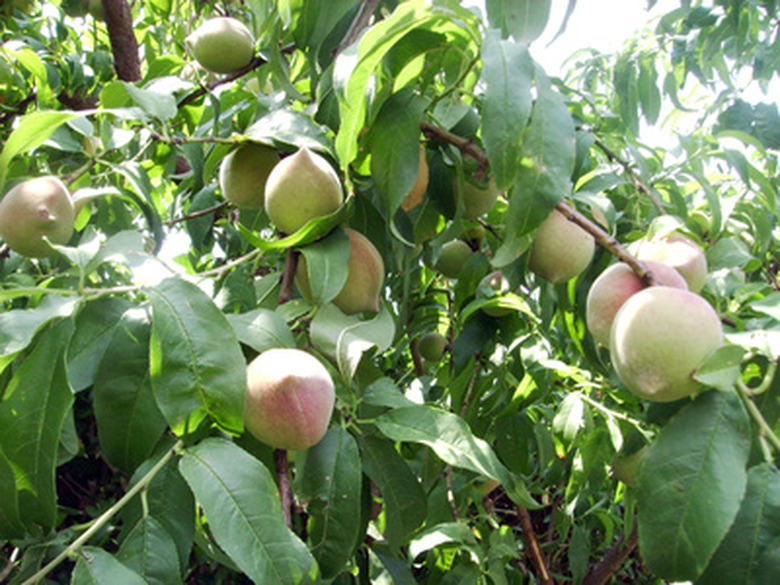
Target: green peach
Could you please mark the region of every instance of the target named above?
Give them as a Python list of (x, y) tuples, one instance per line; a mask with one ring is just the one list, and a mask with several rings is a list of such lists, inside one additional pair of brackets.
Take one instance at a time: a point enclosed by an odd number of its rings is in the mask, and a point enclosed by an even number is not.
[(231, 203), (239, 208), (259, 209), (264, 207), (265, 186), (270, 173), (279, 161), (278, 153), (270, 147), (253, 143), (245, 143), (226, 155), (221, 162), (219, 173), (219, 181), (223, 196)]
[(566, 281), (580, 274), (589, 264), (593, 256), (595, 248), (595, 243), (592, 236), (556, 209), (549, 215), (535, 231), (532, 240), (529, 261), (529, 269), (542, 278), (553, 283), (558, 283)]

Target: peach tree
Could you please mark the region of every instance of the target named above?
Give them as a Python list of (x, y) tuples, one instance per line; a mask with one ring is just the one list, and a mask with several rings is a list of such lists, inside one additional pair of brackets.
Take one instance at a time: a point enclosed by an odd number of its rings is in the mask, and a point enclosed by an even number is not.
[[(562, 23), (551, 17), (551, 0), (132, 0), (13, 0), (0, 6), (0, 196), (43, 176), (58, 177), (73, 199), (72, 233), (67, 241), (45, 240), (43, 257), (31, 257), (14, 242), (27, 218), (19, 205), (0, 205), (5, 238), (0, 253), (0, 579), (13, 583), (587, 583), (777, 583), (780, 579), (780, 382), (775, 374), (780, 345), (778, 210), (780, 121), (776, 102), (780, 41), (776, 0), (685, 0), (611, 55), (582, 47), (561, 76), (551, 76), (539, 62), (545, 30), (564, 38), (578, 15), (576, 0), (569, 0)], [(301, 350), (325, 368), (336, 390), (323, 439), (298, 451), (275, 448), (245, 430), (247, 367), (260, 353), (281, 348)], [(668, 296), (695, 298), (697, 311), (662, 306), (663, 321), (634, 307), (613, 317), (640, 342), (595, 340), (586, 321), (590, 286), (609, 267), (621, 262), (635, 274), (634, 289), (664, 285), (639, 255), (640, 243), (682, 239), (700, 254), (699, 280)], [(282, 179), (270, 214), (265, 180), (279, 164), (297, 169), (284, 180), (307, 181), (309, 169), (291, 164), (302, 154), (326, 174), (295, 193)], [(698, 356), (673, 380), (671, 394), (644, 392), (680, 364), (682, 354)], [(613, 364), (617, 352), (644, 374), (639, 395)], [(705, 352), (696, 318), (713, 314)]]

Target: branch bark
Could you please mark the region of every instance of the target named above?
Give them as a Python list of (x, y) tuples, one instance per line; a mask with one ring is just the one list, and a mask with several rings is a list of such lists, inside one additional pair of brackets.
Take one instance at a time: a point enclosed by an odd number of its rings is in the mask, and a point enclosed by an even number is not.
[(516, 507), (520, 524), (527, 541), (528, 547), (538, 580), (541, 585), (555, 585), (549, 570), (548, 562), (542, 550), (537, 536), (532, 524), (530, 514), (526, 508), (518, 505)]
[(589, 568), (582, 582), (582, 585), (603, 585), (621, 566), (638, 545), (638, 534), (635, 527), (633, 531), (626, 541), (622, 539), (611, 548), (599, 562)]
[(105, 22), (107, 27), (118, 78), (124, 81), (133, 82), (141, 80), (141, 67), (138, 43), (134, 33), (131, 10), (127, 0), (101, 0)]
[(378, 0), (364, 0), (361, 5), (346, 34), (337, 48), (335, 52), (336, 56), (340, 54), (358, 39), (361, 33), (369, 24), (378, 4)]

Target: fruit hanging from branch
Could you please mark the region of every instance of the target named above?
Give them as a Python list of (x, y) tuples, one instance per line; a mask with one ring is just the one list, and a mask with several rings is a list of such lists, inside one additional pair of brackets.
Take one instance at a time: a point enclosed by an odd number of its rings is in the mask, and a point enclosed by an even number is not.
[(253, 58), (255, 41), (251, 32), (241, 21), (231, 17), (215, 17), (205, 21), (192, 33), (186, 39), (186, 43), (197, 62), (204, 68), (215, 73), (226, 74), (235, 72), (249, 65)]
[(593, 256), (595, 248), (595, 243), (592, 236), (556, 209), (541, 223), (534, 233), (530, 251), (529, 264), (530, 270), (542, 278), (552, 283), (560, 283), (571, 279), (580, 274), (589, 264)]
[(681, 234), (671, 234), (663, 237), (640, 242), (638, 247), (637, 256), (639, 260), (652, 260), (666, 264), (673, 267), (686, 279), (689, 289), (694, 292), (699, 292), (705, 284), (708, 272), (708, 265), (704, 252), (696, 242)]
[(650, 401), (665, 402), (677, 400), (693, 394), (701, 385), (692, 377), (708, 354), (723, 344), (723, 332), (718, 314), (704, 298), (694, 292), (665, 286), (653, 286), (634, 294), (625, 302), (616, 315), (611, 329), (610, 348), (611, 361), (617, 375), (631, 392)]
[(302, 350), (285, 348), (273, 348), (260, 354), (250, 362), (247, 368), (247, 387), (244, 420), (246, 430), (259, 440), (275, 448), (293, 450), (307, 449), (320, 441), (327, 431), (335, 401), (334, 383), (327, 369), (312, 355)]
[(219, 173), (219, 183), (223, 195), (229, 202), (238, 207), (252, 209), (261, 209), (264, 205), (265, 187), (268, 177), (279, 160), (278, 152), (268, 146), (252, 143), (247, 143), (240, 146), (225, 156), (221, 163)]
[(266, 182), (264, 202), (267, 215), (280, 231), (291, 235), (311, 220), (333, 213), (342, 204), (344, 197), (341, 182), (336, 172), (326, 159), (304, 147), (295, 153), (281, 160), (271, 172)]
[[(597, 343), (608, 348), (612, 324), (619, 308), (633, 295), (647, 287), (639, 277), (626, 263), (616, 263), (605, 269), (593, 283), (589, 290), (586, 302), (586, 322), (589, 331)], [(674, 268), (662, 263), (653, 261), (646, 261), (645, 266), (652, 272), (659, 284), (687, 290), (688, 286), (687, 282)]]
[(11, 249), (24, 256), (38, 258), (50, 256), (54, 250), (44, 237), (56, 244), (67, 244), (73, 231), (75, 216), (74, 206), (68, 188), (55, 176), (44, 176), (25, 181), (12, 188), (0, 201), (0, 236)]

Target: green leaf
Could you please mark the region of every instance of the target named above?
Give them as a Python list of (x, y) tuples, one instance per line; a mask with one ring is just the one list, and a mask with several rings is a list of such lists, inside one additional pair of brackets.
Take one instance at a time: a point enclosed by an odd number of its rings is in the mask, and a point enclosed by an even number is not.
[(549, 18), (551, 6), (551, 0), (487, 0), (486, 5), (489, 21), (492, 27), (501, 30), (504, 37), (511, 36), (521, 42), (530, 43), (536, 39), (543, 33)]
[(501, 40), (494, 29), (487, 33), (482, 49), (483, 65), (481, 81), (485, 84), (485, 94), (482, 112), (483, 138), (494, 180), (499, 190), (504, 191), (513, 185), (520, 165), (523, 132), (529, 120), (532, 107), (532, 97), (531, 92), (534, 69), (533, 62), (526, 46), (509, 40)]
[(725, 345), (718, 348), (709, 355), (695, 373), (694, 378), (706, 386), (713, 387), (725, 392), (733, 391), (735, 383), (740, 379), (742, 361), (747, 351), (744, 347), (736, 345)]
[(77, 113), (69, 111), (36, 111), (19, 118), (19, 123), (8, 138), (0, 155), (0, 190), (4, 186), (9, 163), (15, 156), (25, 153), (42, 144), (63, 124), (72, 119), (89, 113), (88, 111)]
[(179, 434), (193, 431), (206, 416), (211, 416), (224, 431), (239, 434), (243, 429), (243, 413), (246, 384), (246, 362), (239, 343), (224, 314), (217, 308), (209, 297), (196, 286), (179, 278), (168, 278), (148, 291), (152, 307), (152, 325), (150, 349), (151, 382), (157, 404), (171, 427)]
[(318, 310), (310, 325), (310, 338), (313, 345), (336, 361), (339, 370), (348, 380), (353, 376), (364, 353), (374, 347), (383, 352), (391, 346), (395, 335), (395, 324), (391, 315), (384, 304), (380, 302), (380, 312), (374, 317), (368, 320), (362, 320), (358, 315), (346, 315), (333, 305), (325, 305)]
[(413, 559), (417, 557), (423, 553), (445, 544), (456, 543), (461, 545), (473, 553), (478, 554), (479, 546), (473, 531), (465, 522), (449, 522), (435, 525), (428, 528), (416, 535), (409, 545), (409, 557)]
[(258, 583), (316, 583), (320, 580), (318, 567), (314, 559), (303, 543), (286, 525), (282, 512), (277, 488), (269, 471), (257, 460), (237, 446), (224, 439), (210, 438), (185, 451), (180, 463), (180, 469), (204, 511), (211, 531), (219, 545), (250, 579)]
[(283, 317), (276, 312), (266, 309), (257, 309), (246, 313), (234, 314), (227, 314), (226, 318), (233, 328), (239, 341), (259, 352), (276, 347), (287, 347), (292, 348), (297, 347), (293, 334)]
[(503, 243), (494, 256), (492, 263), (497, 267), (503, 267), (514, 261), (523, 250), (525, 245), (524, 236), (532, 232), (547, 216), (556, 204), (571, 192), (571, 176), (574, 168), (576, 148), (576, 136), (573, 120), (561, 96), (552, 90), (546, 77), (540, 69), (536, 70), (536, 82), (538, 95), (523, 143), (525, 161), (518, 173), (516, 182), (509, 194), (509, 203), (505, 220), (506, 231)]
[[(147, 516), (158, 521), (172, 538), (177, 550), (179, 566), (183, 568), (188, 566), (194, 538), (195, 526), (195, 504), (192, 492), (181, 474), (176, 460), (172, 459), (153, 477), (144, 492), (145, 506), (141, 503), (140, 498), (134, 498), (122, 511), (123, 526), (134, 526)], [(173, 446), (173, 441), (161, 441), (153, 455), (137, 468), (130, 481), (131, 486), (137, 483), (159, 460), (163, 453)]]
[(146, 516), (141, 519), (122, 543), (117, 553), (117, 559), (140, 576), (150, 585), (165, 585), (182, 583), (181, 574), (175, 542), (162, 524), (152, 516)]
[(496, 480), (503, 485), (510, 498), (514, 501), (528, 507), (537, 507), (537, 503), (530, 496), (521, 480), (513, 476), (497, 457), (490, 446), (483, 440), (473, 435), (464, 420), (454, 414), (426, 405), (417, 405), (389, 411), (376, 419), (375, 424), (384, 435), (393, 440), (397, 441), (421, 443), (431, 448), (445, 463), (468, 470)]
[(0, 313), (0, 373), (10, 363), (17, 354), (28, 346), (38, 331), (50, 320), (71, 315), (78, 305), (78, 301), (72, 298), (50, 295), (42, 300), (38, 306), (32, 309), (13, 309)]
[(652, 125), (656, 123), (660, 114), (662, 104), (660, 91), (658, 88), (657, 81), (656, 60), (649, 58), (644, 58), (639, 61), (640, 69), (638, 80), (638, 90), (640, 103), (644, 117), (648, 123)]
[(637, 476), (638, 524), (640, 550), (647, 565), (659, 578), (674, 580), (694, 580), (700, 575), (725, 536), (739, 509), (747, 483), (746, 465), (750, 446), (749, 418), (736, 394), (711, 391), (701, 395), (691, 404), (684, 408), (669, 421), (645, 454)]
[(257, 142), (283, 148), (295, 147), (300, 148), (306, 147), (312, 150), (331, 155), (331, 144), (324, 129), (318, 125), (309, 117), (299, 112), (282, 109), (272, 112), (260, 118), (246, 130), (245, 136)]
[(266, 240), (259, 236), (255, 232), (239, 223), (237, 227), (244, 237), (254, 246), (264, 251), (279, 250), (285, 250), (291, 247), (305, 246), (327, 235), (338, 226), (344, 224), (352, 213), (354, 197), (348, 196), (344, 203), (335, 211), (328, 215), (310, 220), (293, 234), (277, 240)]
[(116, 325), (97, 369), (93, 391), (93, 405), (101, 448), (109, 462), (127, 473), (132, 473), (138, 465), (147, 459), (167, 427), (166, 420), (157, 406), (151, 385), (149, 371), (149, 354), (150, 322), (147, 310), (137, 307), (127, 311)]
[(566, 396), (561, 404), (558, 412), (553, 419), (553, 429), (555, 433), (561, 435), (567, 444), (571, 444), (580, 432), (585, 426), (585, 403), (580, 392), (572, 392)]
[(80, 548), (79, 556), (71, 577), (70, 585), (143, 585), (147, 583), (143, 578), (118, 560), (112, 555), (101, 548), (90, 546)]
[(341, 53), (336, 60), (334, 74), (334, 87), (338, 90), (341, 124), (336, 140), (336, 150), (342, 167), (347, 167), (356, 157), (358, 153), (359, 136), (363, 129), (367, 110), (367, 92), (375, 71), (392, 47), (408, 33), (417, 28), (429, 28), (432, 22), (445, 19), (444, 13), (437, 13), (437, 8), (422, 0), (413, 0), (399, 4), (391, 14), (366, 30), (358, 42)]
[(307, 272), (309, 289), (312, 302), (317, 305), (325, 304), (337, 296), (344, 287), (348, 276), (348, 264), (351, 248), (350, 241), (343, 229), (337, 228), (321, 241), (303, 247), (299, 250), (305, 259), (304, 264)]
[(352, 557), (357, 546), (361, 519), (361, 495), (362, 477), (359, 451), (355, 440), (350, 433), (340, 427), (335, 426), (330, 428), (322, 440), (307, 451), (300, 478), (300, 495), (308, 504), (308, 531), (311, 552), (319, 565), (323, 578), (328, 579), (337, 576)]
[(390, 442), (374, 436), (363, 436), (360, 442), (362, 460), (364, 472), (375, 483), (381, 494), (384, 505), (385, 528), (383, 534), (392, 547), (398, 547), (406, 543), (407, 538), (422, 524), (426, 517), (427, 500), (422, 485), (416, 476)]
[(177, 107), (175, 97), (171, 94), (165, 94), (145, 89), (142, 89), (126, 82), (118, 82), (123, 84), (125, 90), (134, 103), (147, 113), (161, 121), (164, 121), (175, 116), (177, 112)]
[[(758, 580), (769, 583), (778, 582), (780, 578), (780, 559), (777, 554), (777, 543), (780, 538), (780, 473), (776, 467), (769, 462), (750, 468), (745, 496), (732, 526), (701, 577), (696, 581), (696, 585), (717, 585), (723, 583), (737, 585), (754, 583)], [(771, 564), (760, 565), (765, 558), (774, 560)]]
[(68, 362), (69, 380), (74, 392), (78, 392), (92, 385), (99, 362), (111, 339), (117, 322), (132, 303), (120, 297), (106, 296), (84, 304), (77, 314), (75, 322), (75, 331), (68, 350)]
[(392, 96), (383, 104), (371, 128), (371, 176), (385, 208), (387, 217), (392, 217), (411, 190), (417, 178), (420, 161), (420, 121), (427, 102), (408, 87)]
[(73, 321), (69, 319), (53, 324), (41, 337), (11, 378), (0, 406), (0, 472), (0, 539), (21, 538), (31, 535), (46, 535), (56, 526), (57, 514), (55, 472), (61, 433), (74, 399), (67, 381), (67, 371), (65, 363), (65, 351), (73, 331)]

